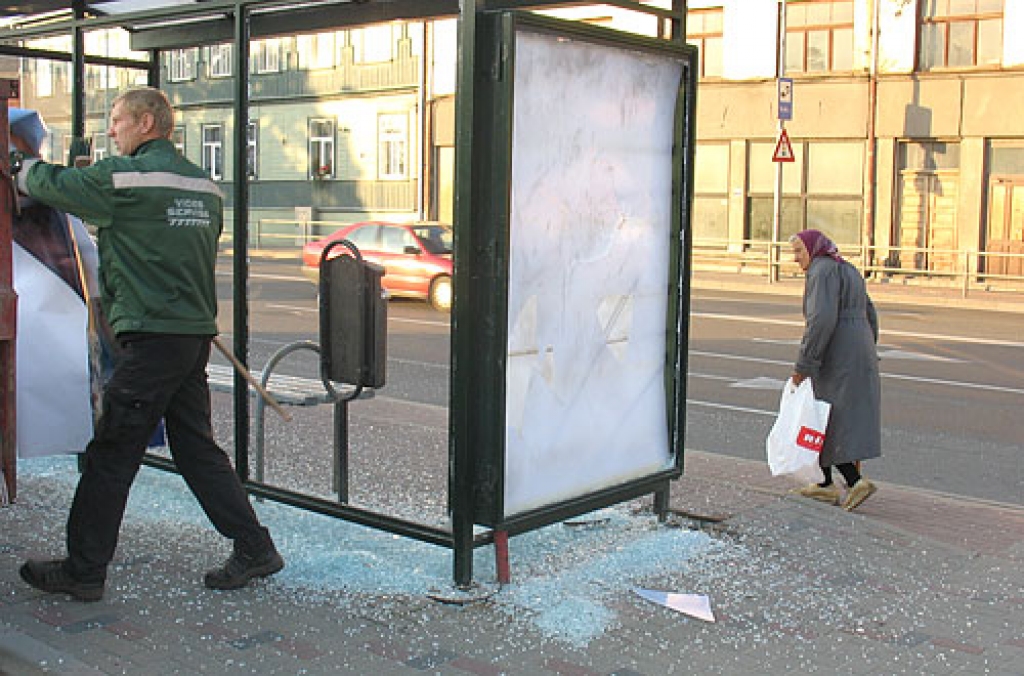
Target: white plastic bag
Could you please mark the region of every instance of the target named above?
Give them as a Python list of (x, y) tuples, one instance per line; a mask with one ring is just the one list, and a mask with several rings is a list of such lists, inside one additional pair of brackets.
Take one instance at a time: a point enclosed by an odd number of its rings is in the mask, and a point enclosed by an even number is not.
[(819, 462), (829, 416), (831, 403), (815, 399), (811, 378), (805, 378), (798, 386), (794, 386), (792, 379), (788, 380), (783, 389), (778, 416), (766, 441), (766, 452), (770, 471), (773, 476), (789, 474), (809, 483), (820, 483), (825, 480)]

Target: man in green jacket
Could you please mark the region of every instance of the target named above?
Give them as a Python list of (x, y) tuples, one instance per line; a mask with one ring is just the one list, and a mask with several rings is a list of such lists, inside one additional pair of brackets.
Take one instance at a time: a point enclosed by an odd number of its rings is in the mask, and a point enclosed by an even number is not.
[(19, 571), (26, 583), (46, 592), (65, 593), (80, 601), (97, 601), (103, 595), (108, 564), (113, 556), (128, 495), (154, 428), (164, 418), (171, 455), (180, 472), (218, 532), (233, 541), (233, 552), (222, 567), (207, 572), (205, 586), (219, 590), (244, 587), (250, 579), (274, 574), (285, 565), (267, 530), (260, 524), (229, 458), (213, 439), (206, 368), (216, 327), (215, 259), (223, 218), (221, 192), (202, 170), (177, 153), (170, 139), (174, 124), (174, 111), (162, 91), (143, 87), (123, 93), (112, 104), (109, 133), (121, 154), (82, 168), (69, 168), (27, 158), (17, 176), (19, 192), (79, 217), (97, 227), (102, 305), (121, 350), (112, 377), (104, 388), (102, 414), (84, 456), (84, 465), (67, 523), (67, 557), (60, 560), (26, 562)]

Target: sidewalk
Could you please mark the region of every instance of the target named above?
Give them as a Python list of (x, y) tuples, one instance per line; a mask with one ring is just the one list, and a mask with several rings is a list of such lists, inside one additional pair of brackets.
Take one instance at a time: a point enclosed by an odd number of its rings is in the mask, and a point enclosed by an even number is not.
[[(590, 526), (558, 525), (510, 539), (513, 584), (500, 590), (486, 562), (490, 549), (478, 551), (477, 601), (460, 605), (432, 600), (434, 594), (451, 597), (450, 552), (262, 502), (257, 508), (278, 535), (288, 566), (280, 575), (240, 592), (216, 593), (202, 588), (201, 571), (220, 562), (226, 547), (198, 516), (153, 521), (154, 513), (191, 500), (177, 476), (145, 468), (134, 492), (143, 503), (130, 508), (104, 600), (90, 605), (36, 593), (19, 579), (16, 568), (25, 557), (58, 551), (75, 475), (66, 469), (22, 474), (19, 504), (0, 511), (0, 674), (476, 674), (660, 676), (664, 674), (1024, 674), (1024, 508), (954, 499), (886, 484), (855, 513), (787, 495), (788, 482), (768, 476), (763, 464), (690, 451), (685, 476), (672, 487), (674, 516), (660, 527), (640, 503), (617, 507)], [(639, 598), (631, 589), (639, 587), (708, 596), (717, 621), (709, 624)]]
[[(965, 295), (963, 289), (940, 283), (917, 282), (895, 279), (887, 280), (867, 279), (867, 291), (876, 303), (884, 302), (927, 306), (1016, 313), (1024, 313), (1024, 293), (1014, 290), (988, 290), (972, 289)], [(699, 290), (722, 290), (754, 293), (803, 296), (804, 277), (788, 277), (773, 283), (769, 281), (766, 275), (724, 272), (696, 269), (691, 280), (691, 288)]]

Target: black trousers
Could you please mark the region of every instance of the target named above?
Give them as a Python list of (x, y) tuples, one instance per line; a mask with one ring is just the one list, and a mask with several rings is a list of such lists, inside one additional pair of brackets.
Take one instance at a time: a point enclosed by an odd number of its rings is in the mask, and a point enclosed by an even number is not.
[(68, 564), (71, 574), (85, 581), (105, 580), (107, 566), (113, 557), (131, 485), (140, 467), (148, 443), (160, 419), (164, 418), (171, 455), (177, 468), (217, 531), (246, 551), (257, 553), (273, 546), (268, 531), (260, 525), (245, 491), (226, 454), (213, 440), (210, 401), (206, 372), (212, 338), (208, 336), (136, 333), (119, 335), (122, 352), (104, 391), (102, 414), (84, 456), (84, 468), (78, 484), (67, 525)]

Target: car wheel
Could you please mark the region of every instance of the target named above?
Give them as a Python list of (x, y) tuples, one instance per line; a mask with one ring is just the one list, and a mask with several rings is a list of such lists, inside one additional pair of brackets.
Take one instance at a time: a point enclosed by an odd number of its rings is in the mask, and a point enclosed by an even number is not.
[(451, 278), (447, 276), (440, 276), (433, 280), (430, 287), (428, 299), (431, 305), (437, 310), (447, 312), (451, 310), (453, 291)]

